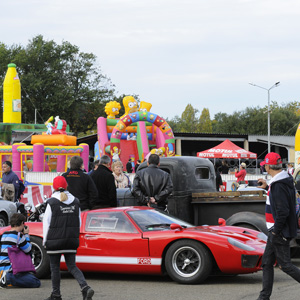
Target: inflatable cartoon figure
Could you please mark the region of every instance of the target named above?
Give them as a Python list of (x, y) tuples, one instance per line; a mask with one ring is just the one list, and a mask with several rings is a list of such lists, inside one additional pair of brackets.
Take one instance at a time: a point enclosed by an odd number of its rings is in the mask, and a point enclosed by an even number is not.
[(122, 118), (127, 115), (131, 113), (137, 112), (138, 110), (138, 102), (134, 99), (135, 98), (131, 96), (127, 96), (123, 98), (123, 105), (125, 110), (125, 114), (122, 116), (120, 117)]
[(115, 119), (115, 116), (119, 114), (119, 110), (121, 109), (121, 104), (116, 101), (111, 101), (107, 103), (105, 107), (105, 112), (107, 115), (107, 119)]
[(45, 124), (47, 128), (47, 132), (46, 133), (47, 135), (51, 135), (52, 134), (53, 124), (50, 122), (53, 121), (53, 116), (52, 116), (43, 124)]
[(55, 124), (53, 129), (52, 130), (52, 134), (66, 134), (66, 130), (67, 124), (65, 120), (61, 120), (58, 115), (57, 117), (56, 115), (55, 120)]
[(111, 151), (112, 159), (113, 162), (120, 160), (119, 156), (120, 154), (120, 149), (119, 151), (118, 147), (113, 147), (113, 150)]
[(150, 112), (150, 110), (152, 106), (152, 104), (147, 102), (141, 101), (140, 104), (139, 111), (142, 112)]
[(157, 148), (152, 149), (150, 152), (152, 154), (156, 154), (160, 156), (162, 156), (165, 152), (165, 147), (161, 147), (157, 149)]
[(174, 156), (175, 155), (173, 145), (172, 144), (168, 144), (166, 151), (166, 156)]

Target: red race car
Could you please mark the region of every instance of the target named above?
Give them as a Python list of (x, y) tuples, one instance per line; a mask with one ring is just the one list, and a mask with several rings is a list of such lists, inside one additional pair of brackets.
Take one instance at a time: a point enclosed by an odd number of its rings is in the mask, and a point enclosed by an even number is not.
[[(266, 243), (266, 234), (249, 229), (231, 226), (227, 226), (224, 220), (220, 219), (220, 226), (194, 226), (172, 216), (151, 208), (143, 207), (119, 207), (115, 208), (103, 209), (82, 212), (82, 222), (80, 230), (80, 245), (78, 249), (76, 259), (78, 267), (83, 271), (92, 272), (134, 273), (149, 274), (162, 274), (167, 273), (175, 282), (187, 284), (199, 283), (205, 280), (209, 275), (218, 273), (233, 274), (252, 273), (261, 269), (261, 260)], [(49, 258), (42, 244), (42, 223), (36, 222), (28, 223), (31, 241), (33, 245), (33, 258), (38, 277), (42, 278), (50, 274)], [(67, 270), (66, 265), (62, 257), (61, 270)], [(0, 234), (9, 228), (1, 228)]]

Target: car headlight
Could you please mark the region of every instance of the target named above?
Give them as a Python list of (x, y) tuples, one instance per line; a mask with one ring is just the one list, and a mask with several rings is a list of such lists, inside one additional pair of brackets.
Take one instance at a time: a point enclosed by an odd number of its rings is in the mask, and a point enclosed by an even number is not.
[(266, 242), (267, 242), (267, 235), (262, 232), (261, 232), (257, 235), (257, 239), (258, 238)]
[(229, 243), (234, 246), (243, 250), (250, 251), (255, 251), (255, 248), (254, 248), (239, 241), (233, 238), (230, 238), (229, 236), (228, 241)]

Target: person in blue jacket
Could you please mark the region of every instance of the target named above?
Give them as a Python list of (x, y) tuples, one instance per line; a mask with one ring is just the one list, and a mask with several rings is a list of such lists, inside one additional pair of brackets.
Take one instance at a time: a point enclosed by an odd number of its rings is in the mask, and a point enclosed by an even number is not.
[(20, 186), (20, 182), (18, 177), (12, 170), (12, 163), (9, 161), (5, 161), (2, 166), (2, 170), (3, 174), (2, 177), (2, 181), (0, 184), (1, 188), (2, 187), (2, 183), (13, 184), (15, 189), (14, 201), (17, 202), (18, 194)]

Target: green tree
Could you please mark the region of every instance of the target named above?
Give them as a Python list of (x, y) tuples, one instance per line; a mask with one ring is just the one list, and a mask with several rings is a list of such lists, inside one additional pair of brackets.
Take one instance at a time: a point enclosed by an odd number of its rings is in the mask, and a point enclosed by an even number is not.
[(185, 109), (181, 116), (180, 129), (181, 132), (199, 132), (198, 122), (197, 117), (198, 110), (194, 108), (191, 104), (188, 104)]
[(208, 133), (212, 133), (212, 123), (210, 117), (209, 109), (207, 108), (203, 108), (199, 121), (199, 131), (202, 132)]
[(25, 48), (15, 45), (8, 47), (3, 44), (0, 45), (0, 65), (1, 71), (0, 78), (3, 81), (7, 68), (7, 64), (11, 62), (16, 63), (18, 73), (21, 81), (22, 99), (22, 121), (25, 123), (33, 123), (35, 110), (36, 108), (38, 112), (38, 122), (43, 122), (48, 119), (50, 115), (59, 115), (61, 119), (65, 119), (70, 126), (71, 130), (76, 133), (86, 131), (96, 127), (96, 121), (99, 116), (105, 115), (104, 110), (105, 103), (113, 99), (114, 95), (114, 86), (108, 78), (101, 73), (101, 69), (96, 63), (96, 56), (91, 53), (86, 53), (80, 52), (78, 47), (65, 41), (60, 46), (53, 41), (45, 41), (42, 35), (38, 35), (31, 40)]
[(167, 117), (166, 120), (172, 129), (173, 132), (181, 132), (181, 120), (179, 116), (177, 114), (175, 117), (169, 120)]
[[(220, 113), (216, 114), (213, 123), (213, 133), (230, 133), (249, 134), (266, 135), (268, 131), (268, 114), (267, 107), (260, 108), (258, 107), (247, 108), (243, 111), (235, 112), (231, 115)], [(270, 106), (270, 119), (271, 135), (294, 135), (296, 131), (296, 127), (299, 122), (299, 104), (295, 102), (280, 106), (277, 102), (272, 102)]]

